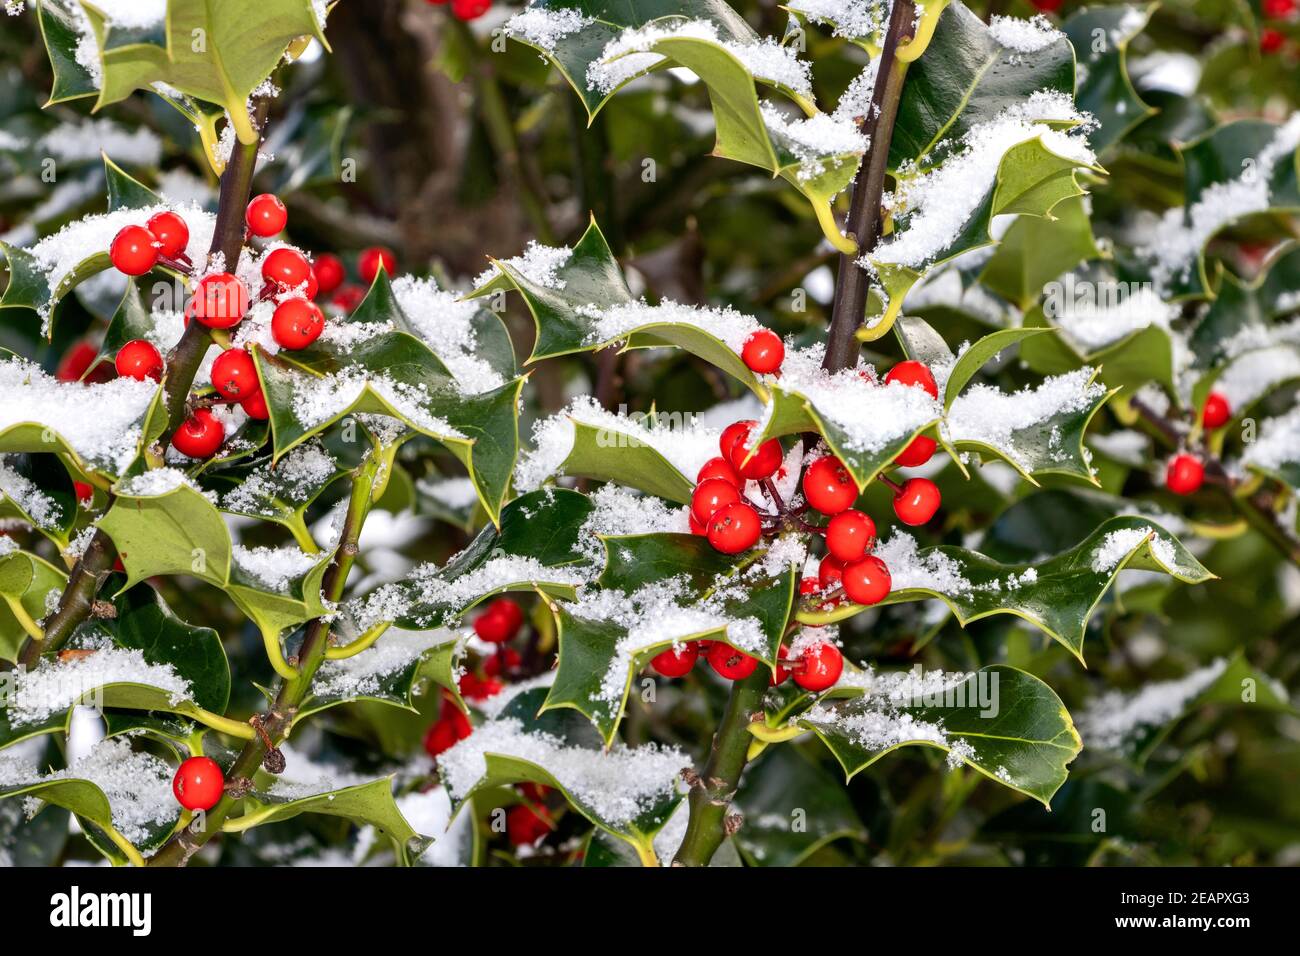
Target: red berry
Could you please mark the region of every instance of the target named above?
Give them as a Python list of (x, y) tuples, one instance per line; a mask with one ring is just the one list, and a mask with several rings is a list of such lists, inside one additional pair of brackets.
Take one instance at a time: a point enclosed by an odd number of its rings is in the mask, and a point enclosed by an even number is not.
[(1031, 0), (1031, 3), (1037, 11), (1044, 13), (1053, 13), (1058, 11), (1063, 6), (1064, 0)]
[(503, 643), (512, 639), (523, 624), (523, 613), (518, 604), (507, 598), (500, 598), (492, 602), (476, 619), (474, 623), (475, 632), (481, 639), (490, 643)]
[(260, 390), (260, 384), (252, 356), (242, 348), (230, 348), (223, 352), (213, 363), (211, 371), (211, 383), (221, 397), (231, 401), (241, 401), (249, 395)]
[(304, 256), (296, 250), (286, 247), (279, 247), (268, 253), (262, 261), (261, 272), (264, 279), (287, 289), (295, 289), (308, 282), (312, 274), (312, 269)]
[(1262, 11), (1267, 18), (1274, 19), (1286, 19), (1296, 11), (1296, 0), (1262, 0), (1261, 7)]
[(906, 360), (895, 364), (883, 378), (886, 385), (896, 382), (909, 386), (919, 385), (934, 398), (938, 398), (938, 390), (936, 381), (930, 371), (923, 363), (913, 360)]
[(197, 320), (208, 327), (222, 329), (231, 328), (239, 323), (249, 307), (248, 291), (241, 280), (229, 273), (214, 273), (201, 279), (190, 301), (190, 309)]
[(1202, 423), (1205, 428), (1211, 430), (1217, 429), (1228, 423), (1231, 418), (1231, 406), (1226, 396), (1219, 392), (1211, 391), (1205, 400), (1202, 412)]
[(146, 227), (156, 241), (159, 254), (172, 260), (185, 252), (189, 238), (189, 231), (184, 219), (172, 211), (162, 211), (151, 217), (147, 222)]
[(848, 510), (836, 515), (829, 522), (826, 529), (826, 538), (827, 548), (831, 555), (842, 562), (847, 563), (859, 560), (873, 547), (876, 533), (875, 524), (869, 516), (856, 510)]
[(786, 667), (783, 662), (787, 662), (790, 649), (788, 645), (782, 643), (778, 656), (778, 663), (771, 676), (769, 682), (769, 686), (778, 686), (786, 681), (790, 677), (792, 672), (790, 668)]
[(690, 672), (699, 657), (699, 648), (696, 642), (689, 642), (677, 648), (671, 647), (655, 656), (651, 661), (651, 665), (656, 672), (665, 677), (672, 678), (679, 678)]
[(485, 14), (491, 7), (491, 0), (451, 0), (451, 10), (456, 17), (464, 21), (474, 20)]
[(510, 807), (506, 814), (506, 837), (513, 846), (532, 846), (544, 838), (552, 829), (551, 823), (536, 807), (525, 803)]
[(822, 641), (805, 648), (794, 670), (794, 682), (803, 689), (814, 692), (821, 692), (833, 686), (839, 678), (843, 669), (843, 657), (838, 648), (829, 642)]
[(240, 401), (240, 406), (249, 417), (256, 420), (265, 420), (269, 418), (269, 407), (263, 392), (260, 390), (248, 395)]
[(219, 765), (210, 758), (201, 756), (187, 758), (177, 769), (173, 782), (173, 791), (177, 802), (187, 810), (208, 811), (218, 803), (222, 796), (224, 788), (224, 775)]
[(821, 583), (817, 577), (805, 577), (800, 580), (799, 591), (800, 595), (808, 595), (818, 593), (821, 589)]
[(79, 381), (91, 367), (98, 357), (99, 353), (95, 347), (86, 342), (79, 342), (71, 347), (60, 360), (55, 374), (57, 381)]
[(225, 437), (223, 424), (207, 409), (199, 409), (178, 427), (172, 437), (172, 444), (181, 453), (189, 457), (199, 459), (211, 457), (221, 446)]
[(892, 583), (889, 569), (882, 560), (872, 554), (844, 567), (842, 582), (845, 594), (856, 603), (864, 605), (873, 605), (884, 599), (890, 592)]
[(1279, 52), (1285, 44), (1285, 36), (1278, 30), (1271, 28), (1261, 29), (1259, 45), (1262, 53), (1271, 54)]
[(79, 502), (88, 502), (93, 500), (94, 494), (94, 489), (92, 485), (84, 482), (74, 480), (74, 492)]
[(901, 467), (918, 467), (927, 463), (933, 455), (938, 443), (933, 439), (923, 435), (919, 435), (913, 439), (905, 449), (895, 457), (894, 463)]
[(141, 381), (149, 377), (155, 381), (160, 380), (163, 369), (163, 360), (157, 348), (145, 339), (137, 339), (125, 343), (119, 350), (115, 358), (115, 367), (118, 375)]
[(254, 236), (265, 237), (274, 236), (283, 230), (287, 222), (287, 210), (282, 201), (274, 194), (260, 194), (248, 202), (245, 219), (249, 230)]
[(739, 680), (747, 677), (755, 671), (759, 663), (757, 659), (722, 642), (718, 641), (713, 643), (708, 652), (708, 662), (719, 675), (731, 680)]
[(362, 251), (358, 260), (358, 272), (362, 280), (368, 285), (373, 283), (381, 265), (390, 277), (395, 273), (397, 265), (395, 255), (389, 248), (376, 246), (368, 248)]
[(768, 329), (759, 329), (752, 333), (743, 344), (741, 356), (746, 366), (755, 373), (766, 374), (777, 373), (783, 361), (785, 352), (781, 338)]
[(733, 503), (740, 501), (741, 497), (736, 485), (721, 478), (710, 478), (701, 482), (693, 492), (691, 502), (692, 515), (702, 524), (707, 524), (714, 514), (722, 508)]
[(742, 420), (733, 423), (725, 428), (721, 434), (719, 441), (719, 446), (722, 458), (731, 464), (732, 451), (737, 442), (747, 437), (751, 428), (757, 425), (756, 420)]
[(317, 339), (323, 330), (324, 316), (319, 307), (303, 298), (293, 297), (285, 300), (277, 306), (272, 316), (271, 329), (274, 340), (284, 349), (297, 350), (305, 348)]
[(136, 276), (145, 274), (156, 264), (159, 254), (155, 237), (146, 228), (136, 225), (129, 225), (120, 230), (112, 241), (109, 252), (112, 265), (125, 275)]
[(341, 260), (336, 256), (327, 253), (317, 256), (312, 266), (312, 270), (318, 282), (320, 292), (327, 294), (331, 293), (341, 285), (346, 277), (345, 269)]
[(483, 663), (483, 670), (486, 677), (500, 677), (504, 673), (519, 668), (522, 662), (521, 655), (514, 648), (503, 646), (498, 648), (498, 652), (487, 657)]
[(349, 284), (339, 289), (330, 300), (332, 305), (341, 310), (349, 313), (353, 311), (359, 306), (366, 296), (366, 290), (360, 286)]
[(713, 478), (724, 480), (736, 487), (740, 487), (742, 480), (737, 474), (728, 461), (722, 457), (715, 457), (708, 460), (701, 468), (697, 476), (697, 484)]
[(471, 672), (463, 675), (457, 683), (462, 696), (468, 699), (478, 701), (485, 700), (501, 692), (504, 688), (503, 682), (496, 678), (481, 679)]
[(827, 555), (821, 559), (818, 571), (818, 581), (823, 591), (832, 589), (841, 583), (844, 564), (833, 556)]
[[(782, 465), (783, 455), (779, 441), (771, 439), (763, 443), (751, 453), (749, 445), (749, 437), (757, 422), (746, 422), (744, 431), (736, 436), (730, 446), (729, 463), (740, 476), (747, 479), (758, 480), (770, 477)], [(724, 440), (728, 434), (724, 431)]]
[(458, 742), (454, 725), (446, 721), (439, 720), (432, 724), (428, 729), (423, 741), (424, 747), (429, 756), (436, 758)]
[(1180, 495), (1189, 495), (1198, 490), (1203, 483), (1204, 475), (1204, 465), (1194, 456), (1183, 452), (1174, 456), (1168, 463), (1165, 481), (1169, 490)]
[(894, 510), (899, 520), (908, 525), (917, 526), (925, 524), (934, 516), (941, 504), (941, 495), (937, 486), (930, 480), (923, 478), (912, 478), (907, 480), (896, 494), (893, 503)]
[(694, 513), (688, 510), (690, 533), (694, 535), (706, 536), (708, 531), (707, 523), (702, 523), (697, 520)]
[(735, 554), (748, 549), (758, 542), (761, 532), (761, 524), (757, 513), (754, 508), (743, 502), (738, 501), (723, 507), (711, 517), (707, 536), (710, 543), (716, 550), (726, 554)]
[(827, 456), (818, 459), (811, 464), (804, 475), (802, 486), (804, 495), (809, 504), (822, 514), (835, 515), (849, 508), (858, 497), (858, 489), (851, 475), (838, 458)]

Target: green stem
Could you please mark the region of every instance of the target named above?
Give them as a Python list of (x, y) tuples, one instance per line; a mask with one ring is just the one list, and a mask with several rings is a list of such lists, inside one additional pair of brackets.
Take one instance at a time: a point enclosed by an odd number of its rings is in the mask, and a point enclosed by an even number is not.
[[(261, 725), (273, 745), (278, 745), (288, 735), (299, 707), (308, 696), (313, 678), (325, 658), (330, 632), (330, 621), (318, 617), (309, 624), (298, 657), (298, 670), (295, 679), (281, 681), (272, 707), (261, 719)], [(342, 599), (348, 577), (356, 559), (361, 530), (374, 498), (377, 474), (383, 463), (382, 454), (372, 453), (356, 471), (334, 561), (326, 572), (321, 593), (332, 604)], [(149, 862), (150, 867), (184, 867), (189, 860), (212, 836), (226, 828), (226, 822), (241, 801), (226, 794), (207, 815), (205, 829), (199, 833), (185, 829), (176, 834)], [(255, 734), (244, 746), (225, 774), (228, 781), (252, 780), (269, 751), (260, 734)]]
[(692, 786), (689, 798), (689, 819), (687, 831), (673, 862), (674, 866), (706, 867), (726, 836), (728, 811), (745, 765), (751, 736), (747, 729), (755, 713), (761, 710), (770, 675), (765, 667), (759, 667), (748, 677), (734, 683), (722, 721), (714, 738), (709, 759), (700, 780)]

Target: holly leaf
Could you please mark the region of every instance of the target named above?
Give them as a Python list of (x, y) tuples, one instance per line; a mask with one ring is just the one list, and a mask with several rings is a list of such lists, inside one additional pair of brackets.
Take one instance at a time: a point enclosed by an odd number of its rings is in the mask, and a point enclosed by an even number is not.
[[(16, 550), (0, 555), (0, 660), (16, 661), (19, 648), (24, 638), (40, 619), (46, 616), (46, 598), (53, 590), (61, 593), (66, 584), (66, 573), (35, 554)], [(0, 726), (0, 741), (5, 740), (4, 726)]]
[(1066, 19), (1062, 26), (1078, 57), (1076, 101), (1081, 109), (1097, 119), (1098, 127), (1088, 136), (1092, 146), (1099, 155), (1124, 138), (1127, 133), (1157, 111), (1142, 100), (1133, 86), (1127, 71), (1127, 46), (1147, 25), (1157, 5), (1122, 4), (1114, 6), (1081, 8)]
[(358, 785), (329, 788), (322, 780), (315, 783), (297, 783), (283, 776), (268, 788), (256, 789), (244, 797), (242, 814), (224, 822), (223, 831), (241, 833), (261, 825), (286, 821), (304, 813), (311, 813), (344, 818), (360, 826), (373, 826), (378, 834), (392, 841), (402, 862), (407, 865), (432, 844), (432, 837), (418, 834), (401, 813), (393, 796), (391, 776)]
[[(1083, 646), (1089, 618), (1122, 569), (1136, 569), (1160, 572), (1185, 583), (1201, 583), (1215, 578), (1179, 541), (1154, 522), (1132, 515), (1108, 518), (1077, 545), (1047, 559), (1025, 564), (999, 562), (972, 550), (949, 545), (918, 549), (912, 536), (899, 532), (877, 546), (877, 553), (891, 569), (894, 589), (882, 603), (891, 604), (936, 597), (948, 605), (962, 625), (997, 614), (1014, 614), (1038, 627), (1083, 661)], [(797, 619), (808, 624), (824, 624), (854, 616), (865, 608), (852, 606), (825, 612), (801, 612)]]
[(734, 837), (742, 853), (752, 865), (772, 867), (793, 867), (802, 865), (828, 844), (840, 839), (851, 839), (866, 843), (867, 832), (846, 791), (834, 777), (813, 763), (795, 746), (767, 747), (760, 759), (748, 766), (735, 802), (745, 819), (745, 825)]
[(1039, 301), (1047, 285), (1086, 261), (1102, 256), (1092, 233), (1091, 220), (1080, 197), (1063, 201), (1053, 209), (1051, 218), (1018, 216), (1000, 239), (991, 257), (978, 276), (981, 284), (1016, 305), (1024, 313)]
[(586, 574), (584, 566), (589, 560), (581, 549), (579, 534), (593, 507), (585, 495), (564, 489), (550, 489), (518, 497), (502, 510), (499, 526), (486, 526), (470, 544), (440, 568), (431, 564), (421, 565), (408, 574), (405, 581), (383, 586), (372, 594), (349, 601), (341, 607), (338, 628), (343, 637), (354, 638), (385, 622), (416, 630), (450, 626), (471, 609), (489, 597), (506, 592), (539, 590), (547, 594), (571, 598)]
[(653, 842), (682, 799), (677, 780), (687, 758), (682, 752), (652, 744), (635, 748), (617, 746), (603, 750), (585, 723), (554, 714), (537, 714), (545, 691), (537, 687), (517, 695), (492, 719), (439, 758), (439, 768), (457, 814), (474, 794), (496, 787), (529, 782), (558, 789), (578, 813), (602, 830), (632, 846), (644, 865), (657, 865)]
[[(635, 676), (655, 655), (670, 647), (704, 639), (726, 642), (775, 668), (801, 569), (793, 563), (767, 562), (752, 554), (723, 560), (700, 547), (698, 538), (687, 535), (650, 534), (601, 537), (611, 561), (598, 582), (605, 594), (586, 592), (581, 604), (552, 603), (559, 634), (558, 668), (543, 709), (569, 708), (579, 711), (594, 724), (607, 746), (614, 739)], [(647, 577), (652, 567), (673, 577)]]
[(16, 518), (32, 526), (62, 549), (67, 548), (70, 536), (79, 516), (77, 497), (68, 471), (55, 455), (34, 454), (26, 455), (0, 456), (0, 518)]
[(1066, 779), (1068, 765), (1078, 754), (1083, 744), (1059, 697), (1044, 682), (1026, 672), (1002, 664), (983, 668), (946, 692), (927, 697), (904, 690), (869, 692), (845, 702), (821, 702), (798, 720), (798, 725), (814, 732), (828, 747), (849, 779), (901, 746), (928, 746), (947, 752), (950, 767), (965, 764), (997, 782), (1050, 806), (1050, 800)]
[(96, 95), (97, 87), (94, 75), (76, 59), (77, 48), (81, 39), (72, 15), (57, 5), (44, 0), (37, 0), (37, 19), (53, 73), (53, 82), (50, 96), (45, 106)]
[(1044, 330), (1032, 328), (998, 330), (985, 336), (960, 353), (948, 375), (944, 391), (944, 402), (945, 410), (949, 409), (965, 387), (980, 369), (995, 358), (1005, 349), (1022, 342)]

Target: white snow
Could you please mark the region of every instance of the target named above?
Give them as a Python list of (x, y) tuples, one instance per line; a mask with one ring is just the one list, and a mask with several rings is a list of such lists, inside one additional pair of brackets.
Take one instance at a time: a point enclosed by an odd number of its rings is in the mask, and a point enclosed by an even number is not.
[(1171, 569), (1177, 567), (1177, 555), (1171, 542), (1160, 536), (1153, 527), (1142, 527), (1116, 530), (1108, 533), (1092, 556), (1091, 567), (1094, 572), (1106, 574), (1110, 573), (1140, 545), (1147, 541), (1153, 554), (1160, 563)]
[(793, 0), (785, 5), (793, 12), (804, 15), (811, 22), (823, 24), (831, 27), (835, 36), (850, 39), (865, 39), (883, 30), (889, 19), (890, 4), (881, 0)]
[(6, 456), (0, 454), (0, 501), (8, 499), (20, 510), (28, 516), (37, 527), (47, 529), (55, 528), (63, 518), (63, 510), (57, 501), (45, 494), (35, 482), (20, 473), (8, 464)]
[(585, 340), (589, 345), (616, 341), (641, 328), (658, 325), (678, 325), (696, 328), (721, 341), (738, 355), (749, 336), (764, 326), (754, 318), (730, 307), (714, 308), (686, 305), (668, 299), (652, 306), (643, 301), (618, 304), (604, 310), (591, 306), (578, 308), (577, 313), (593, 321)]
[(549, 53), (554, 51), (556, 44), (564, 38), (580, 31), (595, 21), (576, 10), (567, 8), (550, 9), (535, 7), (530, 7), (515, 15), (506, 22), (503, 29), (506, 34), (529, 43)]
[(821, 113), (809, 118), (790, 118), (769, 104), (762, 104), (762, 115), (770, 133), (800, 160), (796, 176), (803, 183), (848, 164), (856, 166), (858, 159), (868, 149), (869, 141), (861, 132), (851, 116)]
[(378, 694), (382, 689), (382, 682), (402, 671), (432, 648), (457, 640), (452, 632), (441, 629), (417, 632), (390, 628), (373, 646), (351, 657), (338, 660), (327, 660), (322, 664), (312, 685), (312, 695), (327, 699), (352, 698)]
[(1003, 46), (1021, 53), (1031, 53), (1039, 51), (1065, 38), (1065, 34), (1054, 28), (1044, 15), (1039, 14), (1028, 20), (1005, 16), (993, 16), (989, 24), (989, 31), (995, 41)]
[(1233, 359), (1215, 382), (1214, 389), (1226, 397), (1235, 414), (1241, 412), (1283, 383), (1300, 378), (1300, 350), (1290, 345), (1279, 345), (1273, 347), (1247, 352)]
[(306, 554), (293, 544), (276, 547), (263, 546), (250, 548), (235, 544), (232, 550), (233, 561), (236, 568), (260, 587), (268, 591), (284, 594), (288, 594), (292, 582), (308, 572), (321, 560), (321, 556)]
[[(1179, 315), (1177, 307), (1164, 302), (1151, 286), (1144, 284), (1131, 289), (1127, 284), (1108, 281), (1086, 284), (1086, 288), (1095, 290), (1095, 294), (1084, 296), (1066, 296), (1058, 308), (1051, 309), (1048, 314), (1070, 342), (1084, 355), (1093, 353), (1119, 341), (1131, 333), (1153, 326), (1169, 331), (1171, 321)], [(1049, 296), (1048, 303), (1054, 302)]]
[(440, 289), (434, 280), (403, 276), (393, 281), (393, 292), (399, 306), (420, 338), (431, 348), (452, 374), (463, 394), (479, 394), (502, 386), (506, 381), (489, 363), (476, 354), (478, 343), (472, 321), (481, 306), (473, 301), (463, 301), (453, 293)]
[[(564, 290), (566, 283), (557, 274), (567, 263), (572, 255), (572, 249), (566, 246), (554, 247), (544, 245), (531, 240), (522, 255), (499, 261), (501, 265), (518, 274), (532, 284), (556, 291)], [(482, 288), (502, 274), (496, 262), (475, 279), (474, 288)]]
[(224, 510), (265, 517), (277, 517), (282, 513), (270, 500), (275, 499), (291, 507), (304, 502), (315, 493), (336, 471), (337, 463), (318, 441), (310, 441), (294, 448), (275, 465), (267, 462), (248, 474), (239, 485), (221, 496), (220, 507)]
[(1210, 664), (1192, 672), (1180, 679), (1153, 683), (1133, 693), (1115, 690), (1107, 691), (1094, 700), (1077, 718), (1077, 724), (1085, 745), (1112, 750), (1123, 748), (1135, 734), (1160, 726), (1179, 717), (1190, 702), (1214, 683), (1227, 667), (1226, 659), (1218, 659)]
[(95, 691), (110, 684), (135, 683), (159, 689), (168, 695), (173, 705), (189, 699), (191, 691), (189, 682), (179, 676), (170, 664), (153, 664), (146, 661), (142, 651), (108, 645), (92, 649), (93, 653), (63, 661), (45, 658), (29, 672), (16, 672), (7, 712), (10, 721), (16, 726), (36, 723), (66, 710), (85, 697), (93, 697)]
[(1293, 408), (1284, 415), (1265, 420), (1260, 427), (1259, 434), (1253, 443), (1248, 444), (1242, 458), (1242, 463), (1272, 470), (1276, 470), (1288, 465), (1300, 464), (1300, 408)]

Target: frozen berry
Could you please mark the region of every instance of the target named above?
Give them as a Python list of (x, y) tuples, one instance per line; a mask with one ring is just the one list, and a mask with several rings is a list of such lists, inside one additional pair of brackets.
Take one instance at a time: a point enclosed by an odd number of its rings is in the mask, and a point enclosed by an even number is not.
[(1165, 481), (1169, 490), (1180, 495), (1190, 495), (1201, 487), (1204, 477), (1204, 468), (1200, 460), (1189, 454), (1181, 453), (1174, 456), (1168, 463)]
[(296, 250), (288, 247), (280, 247), (273, 250), (262, 260), (261, 273), (264, 279), (287, 289), (295, 289), (308, 282), (312, 275), (311, 267), (304, 256)]
[(324, 294), (332, 293), (341, 285), (346, 277), (344, 265), (338, 257), (330, 254), (322, 254), (316, 257), (312, 265), (312, 269), (318, 283), (319, 291)]
[(938, 398), (938, 391), (937, 384), (930, 371), (923, 363), (913, 360), (906, 360), (895, 364), (883, 378), (886, 385), (896, 382), (909, 386), (920, 386), (933, 398)]
[(710, 543), (716, 550), (726, 554), (735, 554), (748, 549), (758, 542), (761, 532), (761, 524), (757, 513), (754, 508), (743, 502), (738, 501), (723, 507), (710, 518), (707, 536)]
[(260, 383), (252, 356), (242, 348), (229, 348), (217, 357), (213, 363), (211, 371), (211, 383), (221, 397), (231, 401), (240, 401), (249, 395), (260, 390)]
[(768, 329), (759, 329), (752, 333), (745, 341), (742, 347), (741, 357), (747, 367), (755, 373), (766, 374), (777, 373), (783, 361), (785, 352), (781, 338)]
[(805, 472), (802, 485), (805, 498), (813, 508), (825, 515), (835, 515), (849, 508), (858, 497), (858, 489), (851, 475), (838, 458), (831, 456), (825, 456), (814, 461)]
[(381, 266), (391, 278), (395, 272), (397, 264), (395, 254), (389, 249), (377, 246), (368, 248), (362, 251), (358, 260), (358, 272), (362, 280), (368, 285), (373, 283)]
[(1231, 418), (1231, 407), (1227, 398), (1221, 392), (1211, 391), (1205, 400), (1202, 412), (1202, 422), (1205, 429), (1213, 430), (1223, 427)]
[(142, 381), (147, 378), (159, 381), (163, 370), (163, 359), (157, 348), (147, 340), (137, 339), (125, 343), (116, 354), (114, 363), (118, 375)]
[(890, 572), (883, 561), (873, 555), (868, 555), (861, 560), (845, 566), (843, 570), (842, 584), (845, 594), (855, 603), (865, 605), (873, 605), (884, 599), (889, 594), (892, 585)]
[(904, 450), (895, 457), (894, 463), (901, 467), (918, 467), (927, 463), (931, 458), (936, 450), (937, 444), (935, 440), (927, 436), (919, 435), (912, 440)]
[(724, 480), (739, 488), (743, 480), (737, 474), (728, 461), (721, 457), (714, 457), (705, 462), (697, 475), (697, 484), (712, 478)]
[(894, 510), (899, 520), (908, 525), (917, 526), (927, 523), (939, 509), (941, 502), (941, 495), (937, 486), (930, 480), (923, 478), (911, 478), (906, 481), (895, 495), (893, 503)]
[(742, 500), (736, 485), (721, 478), (710, 478), (701, 482), (694, 490), (691, 501), (691, 513), (701, 524), (707, 524), (716, 512), (726, 506)]
[(711, 667), (722, 677), (732, 680), (739, 680), (750, 676), (756, 669), (759, 663), (757, 659), (723, 642), (719, 641), (713, 643), (708, 652), (708, 660)]
[(794, 682), (803, 689), (814, 692), (821, 692), (831, 687), (838, 681), (843, 669), (843, 657), (838, 648), (829, 642), (820, 641), (804, 649), (793, 670)]
[(296, 296), (285, 300), (277, 306), (272, 316), (271, 327), (272, 337), (283, 349), (298, 350), (305, 348), (318, 338), (324, 327), (324, 316), (319, 307), (305, 299)]
[(543, 839), (552, 829), (552, 825), (539, 809), (529, 804), (519, 804), (509, 808), (506, 814), (506, 832), (509, 842), (514, 846), (533, 846)]
[(867, 514), (854, 510), (846, 510), (832, 517), (826, 528), (826, 541), (828, 550), (833, 557), (845, 563), (856, 561), (863, 557), (874, 545), (876, 531), (874, 522)]
[(822, 591), (833, 589), (841, 583), (844, 564), (833, 556), (827, 555), (821, 559), (818, 570), (818, 581)]
[(156, 241), (159, 255), (173, 260), (184, 253), (189, 239), (189, 231), (184, 219), (174, 212), (164, 210), (156, 214), (147, 221), (146, 227)]
[(190, 301), (190, 311), (199, 322), (211, 328), (224, 329), (233, 327), (241, 321), (249, 306), (248, 292), (242, 281), (232, 274), (223, 272), (208, 275), (201, 279)]
[(189, 457), (199, 459), (208, 458), (220, 448), (225, 438), (224, 425), (207, 409), (198, 409), (177, 428), (172, 438), (172, 445), (181, 453)]
[(173, 782), (173, 792), (177, 802), (187, 810), (208, 811), (218, 803), (222, 796), (224, 788), (224, 775), (219, 765), (209, 757), (197, 756), (186, 759), (177, 769)]
[(111, 242), (109, 253), (113, 266), (121, 272), (130, 276), (137, 276), (145, 274), (156, 264), (159, 254), (156, 237), (145, 228), (137, 225), (129, 225), (120, 230)]
[(674, 678), (682, 677), (694, 667), (699, 655), (698, 645), (694, 642), (689, 642), (676, 648), (671, 647), (655, 656), (651, 661), (651, 665), (656, 672), (665, 677)]
[(265, 237), (274, 236), (283, 230), (287, 222), (287, 211), (282, 201), (274, 194), (261, 194), (250, 200), (246, 209), (246, 222), (249, 230), (254, 236)]

